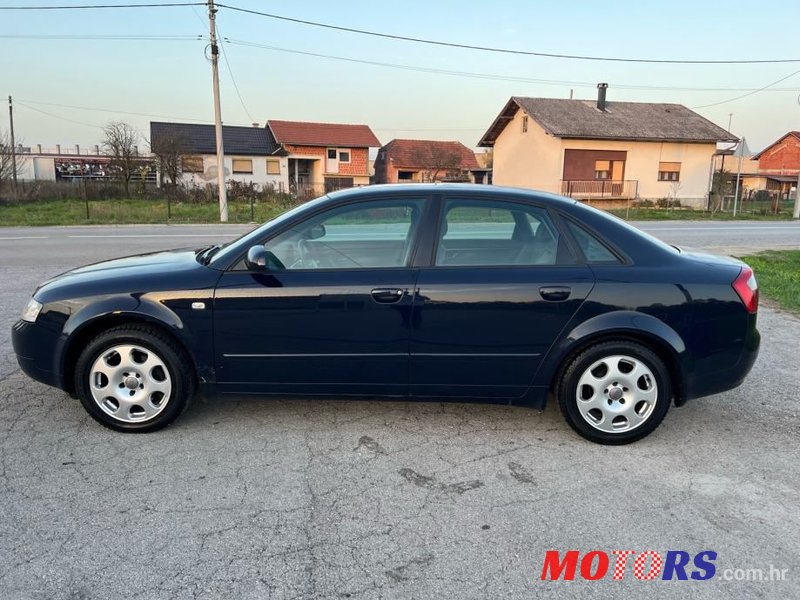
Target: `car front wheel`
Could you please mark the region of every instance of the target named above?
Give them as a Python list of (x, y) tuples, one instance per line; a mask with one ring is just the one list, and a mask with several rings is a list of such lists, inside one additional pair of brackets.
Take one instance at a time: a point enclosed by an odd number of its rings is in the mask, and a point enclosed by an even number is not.
[(570, 426), (578, 433), (591, 441), (603, 444), (625, 444), (641, 439), (656, 429), (666, 414), (672, 397), (669, 374), (663, 361), (650, 349), (638, 343), (620, 340), (601, 343), (586, 349), (569, 362), (559, 382), (556, 393), (561, 411)]
[(95, 337), (77, 359), (75, 377), (77, 393), (84, 407), (95, 420), (112, 429), (128, 432), (150, 432), (163, 428), (175, 420), (186, 408), (194, 392), (195, 384), (192, 367), (184, 349), (171, 338), (156, 328), (145, 325), (132, 324), (113, 328)]

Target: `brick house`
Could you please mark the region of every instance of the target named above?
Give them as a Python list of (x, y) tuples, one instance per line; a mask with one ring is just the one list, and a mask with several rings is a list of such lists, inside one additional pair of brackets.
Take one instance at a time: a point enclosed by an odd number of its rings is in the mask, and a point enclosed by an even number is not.
[(320, 194), (337, 189), (370, 184), (369, 159), (369, 149), (380, 147), (380, 142), (368, 126), (360, 124), (339, 124), (274, 120), (268, 120), (266, 128), (270, 137), (279, 148), (278, 152), (287, 156), (288, 180), (290, 189), (302, 190), (306, 193)]
[(375, 163), (375, 183), (452, 181), (468, 181), (476, 183), (484, 183), (486, 174), (490, 169), (480, 167), (473, 151), (457, 141), (445, 141), (402, 139), (394, 139), (379, 150)]
[(792, 187), (796, 185), (800, 171), (800, 131), (791, 131), (786, 134), (754, 156), (753, 160), (758, 160), (758, 174), (763, 180), (763, 186), (759, 188), (768, 190), (770, 194), (782, 198), (786, 198), (790, 195)]

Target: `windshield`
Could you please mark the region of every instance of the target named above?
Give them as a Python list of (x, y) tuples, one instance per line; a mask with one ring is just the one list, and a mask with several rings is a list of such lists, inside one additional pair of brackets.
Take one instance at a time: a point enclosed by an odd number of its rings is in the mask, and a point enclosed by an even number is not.
[(262, 240), (267, 231), (272, 228), (278, 226), (282, 223), (293, 218), (294, 216), (307, 210), (311, 210), (329, 196), (323, 196), (316, 199), (297, 206), (254, 229), (219, 249), (213, 256), (209, 263), (210, 266), (223, 263), (229, 259), (245, 252), (250, 246), (255, 244)]

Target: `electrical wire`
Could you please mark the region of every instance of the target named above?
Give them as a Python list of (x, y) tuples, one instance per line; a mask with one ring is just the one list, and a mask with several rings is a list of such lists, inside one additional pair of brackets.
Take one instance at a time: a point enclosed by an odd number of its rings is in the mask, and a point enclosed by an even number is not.
[(697, 109), (713, 107), (732, 102), (751, 96), (759, 92), (764, 91), (800, 73), (800, 69), (761, 88), (756, 89), (742, 95), (718, 102), (692, 107), (692, 109)]
[[(559, 86), (583, 87), (592, 88), (596, 87), (596, 82), (563, 80), (553, 80), (475, 72), (444, 69), (384, 62), (325, 54), (266, 45), (248, 41), (225, 38), (227, 42), (231, 44), (286, 53), (341, 61), (367, 65), (436, 74), (480, 79)], [(719, 92), (724, 91), (764, 91), (764, 88), (719, 88), (652, 86), (631, 84), (615, 84), (610, 85), (616, 89), (666, 91)], [(790, 91), (795, 92), (797, 88), (780, 88), (769, 91)]]
[(730, 59), (714, 60), (654, 59), (565, 54), (561, 53), (551, 53), (474, 45), (392, 34), (370, 30), (361, 29), (290, 17), (224, 4), (217, 3), (216, 7), (252, 15), (303, 25), (393, 40), (446, 47), (496, 53), (574, 60), (653, 64), (708, 65), (710, 64), (723, 65), (796, 63), (800, 62), (800, 58), (780, 59)]
[(96, 124), (71, 119), (61, 116), (39, 109), (35, 108), (24, 103), (18, 100), (14, 100), (15, 104), (23, 107), (27, 109), (59, 120), (66, 121), (102, 130), (104, 128)]
[[(226, 52), (224, 43), (220, 43), (219, 46), (221, 48), (223, 57), (227, 68), (227, 70), (240, 103), (245, 113), (252, 123), (255, 122), (244, 101), (233, 72)], [(218, 38), (222, 38), (218, 27), (215, 22), (216, 31)]]
[(133, 8), (164, 8), (194, 6), (203, 6), (207, 3), (201, 2), (174, 2), (170, 3), (155, 3), (133, 4), (104, 4), (82, 5), (60, 5), (38, 6), (0, 6), (0, 10), (17, 10), (21, 11), (48, 10), (65, 10), (104, 9)]

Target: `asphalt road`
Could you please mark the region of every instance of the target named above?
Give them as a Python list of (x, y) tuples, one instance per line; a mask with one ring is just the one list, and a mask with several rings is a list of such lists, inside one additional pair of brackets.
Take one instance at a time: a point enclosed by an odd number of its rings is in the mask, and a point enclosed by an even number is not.
[[(38, 281), (80, 264), (147, 250), (224, 241), (247, 227), (189, 226), (0, 229), (0, 598), (354, 598), (516, 598), (549, 597), (800, 598), (800, 467), (797, 372), (800, 320), (767, 307), (761, 309), (762, 352), (754, 371), (741, 388), (672, 410), (657, 432), (633, 446), (610, 448), (587, 443), (571, 432), (552, 406), (542, 413), (520, 408), (460, 404), (367, 402), (250, 401), (196, 405), (171, 428), (151, 435), (123, 435), (101, 428), (67, 395), (28, 380), (17, 368), (10, 346), (9, 329)], [(624, 581), (544, 582), (538, 579), (547, 549), (612, 550), (717, 551), (717, 577), (709, 581), (639, 582), (628, 572)], [(646, 228), (672, 243), (706, 249), (734, 249), (739, 253), (771, 247), (800, 247), (800, 226), (792, 223), (675, 223), (645, 223)], [(769, 569), (770, 565), (787, 570), (786, 581), (724, 581), (726, 569)]]

